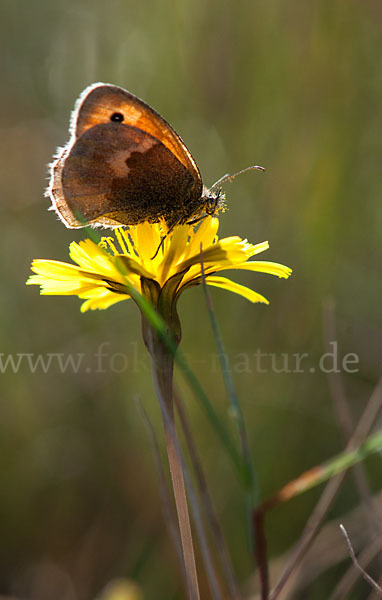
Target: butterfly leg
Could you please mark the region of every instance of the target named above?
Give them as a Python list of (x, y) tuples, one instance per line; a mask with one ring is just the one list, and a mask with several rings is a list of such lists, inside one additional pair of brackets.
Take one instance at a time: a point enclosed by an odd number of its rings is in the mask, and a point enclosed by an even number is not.
[(165, 240), (168, 236), (174, 229), (179, 223), (180, 225), (180, 220), (178, 220), (178, 221), (172, 224), (167, 231), (164, 236), (162, 236), (161, 240), (155, 253), (151, 258), (151, 260), (154, 260), (158, 254), (159, 251), (163, 245)]

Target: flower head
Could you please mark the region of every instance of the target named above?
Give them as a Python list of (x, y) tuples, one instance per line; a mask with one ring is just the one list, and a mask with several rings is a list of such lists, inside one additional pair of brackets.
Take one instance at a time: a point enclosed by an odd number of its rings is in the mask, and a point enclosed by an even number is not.
[(268, 241), (253, 245), (237, 236), (218, 239), (217, 234), (219, 222), (216, 217), (208, 217), (197, 227), (190, 225), (179, 225), (166, 236), (158, 253), (153, 257), (166, 231), (165, 225), (144, 223), (124, 229), (115, 229), (116, 238), (104, 237), (98, 245), (90, 239), (70, 243), (70, 256), (75, 264), (36, 258), (32, 263), (33, 274), (26, 283), (41, 285), (41, 294), (75, 295), (84, 300), (80, 311), (103, 309), (130, 297), (133, 289), (146, 297), (157, 306), (165, 297), (167, 306), (175, 307), (182, 290), (201, 283), (203, 266), (207, 284), (225, 289), (241, 295), (253, 302), (269, 303), (267, 299), (258, 293), (225, 277), (215, 275), (221, 271), (231, 269), (263, 272), (285, 278), (290, 275), (291, 269), (278, 263), (250, 260), (253, 256), (269, 248)]

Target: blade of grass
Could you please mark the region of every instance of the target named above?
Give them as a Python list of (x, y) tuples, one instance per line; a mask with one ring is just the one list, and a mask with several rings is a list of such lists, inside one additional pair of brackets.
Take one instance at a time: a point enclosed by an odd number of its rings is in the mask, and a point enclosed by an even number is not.
[(208, 490), (206, 478), (204, 474), (199, 456), (196, 448), (183, 404), (175, 389), (174, 394), (175, 403), (185, 437), (196, 478), (200, 497), (210, 524), (211, 529), (215, 539), (216, 548), (224, 574), (226, 577), (232, 600), (241, 600), (241, 595), (235, 577), (231, 561), (224, 537)]
[(200, 256), (202, 285), (206, 300), (206, 304), (219, 357), (223, 377), (230, 405), (232, 415), (236, 424), (241, 446), (241, 451), (247, 479), (246, 482), (246, 487), (249, 498), (247, 495), (248, 509), (251, 510), (253, 506), (258, 503), (259, 497), (259, 491), (254, 466), (250, 454), (244, 417), (241, 408), (236, 392), (231, 373), (228, 359), (214, 309), (212, 298), (207, 288), (204, 268), (202, 243), (200, 246)]
[[(218, 352), (222, 373), (230, 405), (232, 415), (237, 427), (241, 448), (241, 454), (243, 462), (245, 477), (245, 487), (246, 507), (249, 537), (251, 546), (254, 550), (256, 560), (266, 560), (266, 552), (261, 551), (265, 546), (265, 538), (256, 538), (257, 527), (251, 517), (254, 506), (258, 505), (260, 496), (259, 489), (258, 480), (250, 453), (244, 417), (240, 405), (233, 381), (230, 368), (221, 333), (216, 316), (211, 295), (208, 290), (206, 282), (203, 259), (203, 249), (201, 243), (200, 248), (200, 256), (202, 287), (205, 295), (207, 308), (215, 341)], [(261, 572), (267, 572), (267, 564), (261, 566)], [(268, 584), (265, 579), (263, 583), (266, 589)], [(261, 548), (256, 548), (258, 544)]]
[(336, 475), (348, 469), (363, 460), (370, 455), (382, 450), (382, 432), (377, 432), (367, 438), (364, 443), (354, 450), (345, 451), (322, 464), (306, 471), (297, 478), (286, 485), (276, 494), (261, 504), (262, 508), (267, 509), (272, 507), (278, 504), (289, 500), (327, 481)]

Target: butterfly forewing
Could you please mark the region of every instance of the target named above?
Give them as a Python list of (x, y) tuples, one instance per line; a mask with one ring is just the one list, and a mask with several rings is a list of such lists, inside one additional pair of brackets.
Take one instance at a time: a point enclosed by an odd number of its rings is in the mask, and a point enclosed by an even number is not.
[(86, 89), (80, 97), (77, 111), (75, 134), (78, 138), (86, 129), (102, 122), (109, 122), (112, 115), (120, 112), (124, 118), (123, 123), (136, 127), (150, 134), (162, 142), (193, 175), (200, 178), (199, 170), (191, 154), (180, 137), (170, 125), (153, 109), (147, 104), (129, 92), (116, 86), (101, 84), (97, 84)]
[(105, 84), (95, 84), (84, 91), (77, 102), (71, 121), (71, 139), (52, 166), (51, 183), (48, 191), (54, 207), (66, 225), (73, 228), (82, 227), (86, 224), (113, 226), (120, 224), (134, 224), (145, 221), (156, 222), (164, 218), (169, 226), (184, 221), (193, 213), (202, 195), (202, 181), (196, 163), (181, 139), (169, 124), (153, 109), (138, 98), (121, 88)]
[(171, 224), (177, 220), (177, 213), (180, 209), (185, 210), (193, 188), (193, 179), (189, 172), (167, 148), (154, 137), (134, 127), (109, 123), (105, 123), (91, 127), (78, 138), (65, 162), (61, 176), (64, 195), (74, 215), (81, 214), (87, 223), (97, 221), (99, 217), (108, 218), (116, 224), (133, 225), (143, 221), (156, 222), (162, 217)]

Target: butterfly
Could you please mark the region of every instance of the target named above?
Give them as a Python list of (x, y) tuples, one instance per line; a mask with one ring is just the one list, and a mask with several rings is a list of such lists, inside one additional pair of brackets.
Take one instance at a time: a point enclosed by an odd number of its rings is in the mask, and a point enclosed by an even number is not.
[[(169, 230), (179, 224), (195, 223), (209, 215), (214, 215), (224, 208), (224, 196), (220, 184), (238, 175), (225, 175), (209, 189), (204, 186), (196, 162), (178, 134), (153, 108), (129, 92), (115, 85), (96, 83), (86, 88), (77, 100), (70, 122), (70, 139), (67, 145), (59, 150), (50, 168), (50, 182), (47, 192), (52, 202), (52, 207), (68, 228), (80, 228), (86, 225), (112, 227), (123, 225), (134, 225), (146, 221), (154, 223), (164, 220)], [(265, 170), (261, 167), (255, 166), (242, 170), (254, 169)]]

